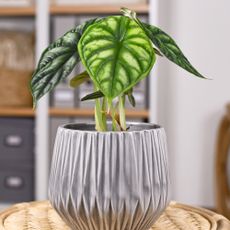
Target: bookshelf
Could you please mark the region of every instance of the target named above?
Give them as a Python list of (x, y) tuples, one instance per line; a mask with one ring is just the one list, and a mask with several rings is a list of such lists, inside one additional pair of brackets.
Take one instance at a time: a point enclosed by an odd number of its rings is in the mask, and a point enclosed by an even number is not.
[[(48, 141), (49, 137), (49, 118), (68, 117), (72, 118), (76, 117), (87, 118), (92, 118), (94, 114), (93, 109), (63, 108), (49, 107), (49, 97), (45, 96), (38, 104), (38, 106), (35, 111), (31, 108), (0, 108), (0, 117), (27, 117), (34, 118), (36, 122), (35, 133), (35, 144), (36, 142), (35, 151), (36, 160), (35, 169), (35, 185), (36, 191), (35, 196), (36, 200), (42, 200), (47, 199), (47, 192), (49, 168), (49, 145)], [(36, 0), (36, 6), (26, 7), (0, 7), (0, 17), (32, 17), (35, 19), (36, 23), (35, 33), (37, 42), (36, 47), (36, 59), (38, 60), (43, 49), (46, 48), (49, 42), (50, 24), (50, 16), (86, 15), (109, 14), (114, 14), (119, 13), (120, 6), (103, 5), (93, 5), (67, 6), (49, 5), (47, 0)], [(137, 4), (133, 5), (129, 4), (124, 6), (135, 11), (140, 14), (148, 15), (151, 22), (156, 24), (157, 18), (157, 9), (153, 8), (157, 6), (157, 0), (152, 0), (147, 4)], [(149, 110), (141, 109), (127, 110), (126, 112), (127, 118), (142, 119), (153, 121), (153, 114), (156, 110), (155, 106), (150, 105)], [(152, 88), (152, 84), (156, 84), (155, 80), (156, 76), (150, 78), (150, 97), (154, 98), (157, 93), (156, 87)], [(154, 11), (150, 13), (150, 8)]]
[[(49, 15), (78, 15), (101, 14), (113, 14), (119, 12), (120, 6), (116, 5), (82, 5), (76, 6), (66, 5), (50, 5), (49, 8)], [(19, 17), (34, 16), (36, 19), (37, 13), (35, 6), (29, 6), (27, 7), (0, 7), (0, 17)], [(89, 117), (93, 116), (93, 109), (77, 109), (55, 108), (49, 108), (49, 116), (67, 116), (72, 117), (74, 116)], [(36, 112), (29, 108), (0, 108), (0, 117), (8, 116), (11, 117), (35, 117)], [(127, 117), (130, 117), (147, 119), (149, 115), (149, 110), (127, 110)], [(149, 10), (149, 4), (129, 4), (124, 6), (134, 10), (138, 13), (143, 14), (148, 14)]]

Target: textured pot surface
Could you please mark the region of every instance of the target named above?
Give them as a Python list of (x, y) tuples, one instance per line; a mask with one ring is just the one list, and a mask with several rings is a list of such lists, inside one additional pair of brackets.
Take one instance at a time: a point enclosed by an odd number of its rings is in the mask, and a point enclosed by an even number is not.
[(133, 123), (129, 123), (130, 129), (126, 132), (98, 132), (94, 131), (94, 125), (72, 124), (59, 127), (56, 138), (52, 163), (49, 187), (49, 197), (52, 204), (64, 220), (72, 229), (83, 230), (142, 230), (149, 229), (157, 218), (168, 204), (168, 168), (166, 138), (164, 129), (156, 125), (142, 123), (138, 124)]

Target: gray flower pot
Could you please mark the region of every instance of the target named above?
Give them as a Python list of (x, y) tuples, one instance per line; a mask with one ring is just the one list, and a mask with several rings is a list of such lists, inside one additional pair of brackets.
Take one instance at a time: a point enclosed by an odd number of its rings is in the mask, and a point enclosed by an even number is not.
[(55, 143), (49, 186), (49, 197), (53, 206), (64, 220), (72, 229), (83, 230), (145, 230), (150, 228), (168, 204), (168, 191), (169, 183), (167, 153), (166, 140), (164, 129), (157, 125), (141, 123), (129, 123), (130, 129), (126, 132), (100, 132), (94, 131), (94, 124), (71, 124), (59, 127)]

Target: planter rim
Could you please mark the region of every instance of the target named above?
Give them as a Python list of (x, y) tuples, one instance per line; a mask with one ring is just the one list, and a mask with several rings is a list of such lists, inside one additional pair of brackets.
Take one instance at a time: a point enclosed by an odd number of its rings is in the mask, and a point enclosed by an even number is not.
[[(70, 123), (59, 126), (60, 131), (61, 130), (64, 130), (69, 132), (88, 133), (96, 133), (107, 134), (112, 133), (110, 134), (129, 133), (137, 133), (157, 131), (164, 130), (164, 128), (159, 125), (151, 123), (137, 122), (127, 122), (127, 127), (130, 127), (130, 129), (126, 131), (110, 131), (112, 130), (104, 131), (96, 131), (95, 128), (95, 123), (93, 122), (89, 122), (85, 123)], [(110, 125), (113, 123), (109, 122), (106, 124)]]

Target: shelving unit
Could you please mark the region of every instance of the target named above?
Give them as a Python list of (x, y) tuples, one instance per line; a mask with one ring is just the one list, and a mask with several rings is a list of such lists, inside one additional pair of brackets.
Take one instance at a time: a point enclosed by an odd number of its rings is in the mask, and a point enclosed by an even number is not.
[[(114, 14), (119, 12), (120, 6), (108, 5), (95, 5), (91, 4), (93, 5), (85, 5), (73, 6), (69, 5), (65, 6), (59, 5), (52, 5), (49, 7), (49, 11), (50, 15), (71, 15), (78, 14), (76, 15), (95, 14)], [(33, 5), (28, 7), (0, 7), (0, 16), (36, 16), (36, 9)], [(147, 14), (149, 11), (149, 5), (147, 4), (127, 4), (129, 5), (125, 5), (125, 7), (129, 8), (141, 14)]]
[[(0, 108), (0, 117), (8, 116), (9, 117), (34, 117), (36, 120), (35, 134), (36, 170), (35, 172), (36, 176), (35, 188), (36, 192), (35, 196), (37, 200), (42, 200), (47, 199), (47, 190), (49, 167), (49, 148), (48, 144), (49, 134), (49, 118), (54, 117), (72, 117), (70, 118), (78, 117), (89, 118), (93, 117), (94, 113), (93, 109), (81, 109), (73, 108), (75, 109), (57, 108), (49, 108), (49, 99), (46, 95), (38, 104), (36, 111), (31, 108)], [(49, 20), (50, 16), (61, 15), (83, 15), (112, 14), (119, 13), (120, 6), (102, 5), (61, 6), (53, 5), (49, 6), (48, 0), (36, 0), (36, 6), (32, 7), (0, 7), (0, 17), (34, 17), (36, 21), (36, 59), (38, 60), (42, 51), (46, 48), (49, 42)], [(156, 109), (156, 97), (157, 93), (156, 86), (152, 86), (156, 83), (155, 76), (150, 78), (150, 96), (152, 101), (155, 96), (154, 103), (153, 105), (151, 102), (149, 110), (127, 110), (126, 114), (128, 118), (147, 119), (152, 122), (156, 120), (155, 113)], [(137, 4), (133, 5), (129, 4), (124, 6), (133, 10), (140, 14), (148, 15), (152, 23), (156, 24), (157, 20), (157, 0), (150, 0), (149, 4)], [(150, 13), (150, 8), (152, 12)]]
[[(67, 108), (50, 108), (49, 111), (49, 116), (52, 117), (77, 117), (75, 116), (84, 117), (93, 117), (94, 115), (94, 111), (93, 109)], [(29, 108), (0, 108), (0, 117), (35, 117), (35, 112), (33, 109)], [(127, 110), (125, 115), (129, 118), (139, 118), (148, 119), (149, 115), (149, 111), (147, 110)]]
[(33, 109), (29, 108), (0, 108), (0, 117), (34, 117), (35, 115), (35, 111), (34, 113)]
[[(56, 6), (54, 5), (50, 7), (50, 11), (51, 15), (59, 15), (76, 14), (80, 15), (91, 14), (111, 14), (118, 13), (120, 9), (120, 6), (106, 5), (97, 5), (91, 4), (93, 5), (88, 5), (70, 6), (72, 5), (64, 6), (58, 5)], [(130, 5), (125, 5), (125, 7), (129, 8), (137, 12), (138, 13), (143, 13), (147, 14), (148, 12), (148, 5), (146, 4), (128, 4)]]
[(0, 7), (0, 16), (17, 16), (15, 17), (20, 16), (35, 16), (35, 7), (31, 6), (32, 7)]
[[(55, 117), (73, 117), (77, 116), (82, 117), (90, 117), (94, 116), (94, 110), (92, 109), (70, 109), (50, 108), (49, 113), (50, 116)], [(146, 119), (149, 117), (149, 113), (148, 110), (127, 110), (126, 113), (127, 117), (130, 118), (141, 118)]]

